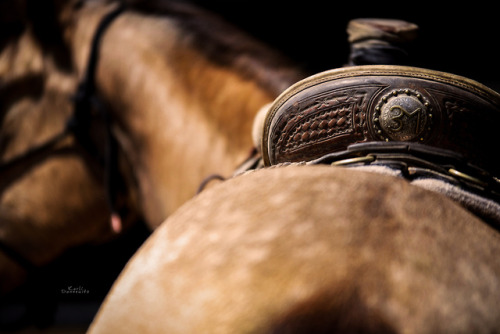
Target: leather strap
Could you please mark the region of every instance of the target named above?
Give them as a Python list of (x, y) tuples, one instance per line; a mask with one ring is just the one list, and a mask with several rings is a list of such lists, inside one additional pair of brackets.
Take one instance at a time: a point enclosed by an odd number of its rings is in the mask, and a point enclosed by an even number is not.
[(330, 164), (334, 166), (344, 166), (379, 165), (399, 170), (405, 178), (411, 180), (425, 176), (441, 179), (451, 184), (456, 184), (482, 196), (500, 201), (500, 181), (484, 170), (468, 163), (461, 154), (417, 143), (379, 142), (369, 142), (349, 145), (346, 150), (328, 154), (318, 159), (309, 162), (308, 164)]
[(119, 217), (116, 206), (118, 190), (118, 186), (122, 180), (117, 172), (118, 146), (116, 140), (112, 134), (110, 125), (111, 121), (108, 110), (96, 94), (96, 88), (95, 75), (98, 63), (101, 40), (106, 30), (113, 21), (123, 12), (125, 7), (121, 0), (116, 8), (103, 17), (97, 28), (92, 40), (91, 49), (83, 78), (79, 85), (76, 93), (73, 98), (74, 106), (74, 112), (72, 117), (68, 122), (68, 127), (75, 136), (80, 144), (89, 152), (97, 152), (95, 145), (89, 136), (89, 130), (92, 117), (91, 109), (93, 108), (97, 110), (105, 127), (106, 134), (105, 153), (104, 160), (99, 161), (104, 168), (104, 183), (107, 195), (108, 204), (112, 217)]
[[(108, 196), (108, 203), (112, 214), (116, 212), (115, 205), (117, 194), (117, 185), (120, 181), (118, 174), (111, 171), (116, 171), (117, 157), (116, 141), (111, 134), (109, 123), (109, 116), (105, 109), (95, 95), (95, 74), (98, 58), (99, 44), (106, 29), (113, 20), (125, 9), (121, 2), (120, 5), (104, 17), (98, 27), (94, 37), (84, 78), (80, 84), (73, 99), (74, 105), (74, 111), (72, 116), (67, 122), (66, 126), (62, 131), (46, 141), (22, 154), (0, 164), (0, 176), (8, 177), (16, 172), (22, 164), (33, 163), (41, 160), (46, 156), (64, 139), (69, 135), (74, 135), (78, 143), (86, 149), (91, 155), (96, 156), (97, 149), (89, 137), (89, 128), (92, 117), (90, 108), (95, 107), (100, 111), (107, 132), (106, 157), (99, 162), (105, 167), (105, 184)], [(29, 272), (38, 267), (32, 263), (11, 245), (6, 243), (0, 239), (0, 250)]]

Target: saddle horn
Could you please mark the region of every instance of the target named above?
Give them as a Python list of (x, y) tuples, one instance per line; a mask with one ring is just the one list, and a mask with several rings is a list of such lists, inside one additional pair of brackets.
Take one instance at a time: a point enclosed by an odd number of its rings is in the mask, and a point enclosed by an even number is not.
[(366, 65), (409, 65), (408, 62), (409, 55), (407, 49), (410, 43), (416, 39), (418, 32), (418, 25), (405, 21), (393, 19), (377, 19), (361, 18), (350, 21), (347, 26), (348, 40), (350, 44), (349, 66)]

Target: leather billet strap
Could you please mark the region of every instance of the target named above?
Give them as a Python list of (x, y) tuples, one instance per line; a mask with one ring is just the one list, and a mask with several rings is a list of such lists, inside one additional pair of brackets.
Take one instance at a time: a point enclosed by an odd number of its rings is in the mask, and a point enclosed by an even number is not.
[(379, 141), (354, 144), (349, 145), (346, 150), (327, 154), (318, 159), (310, 161), (307, 165), (324, 164), (329, 164), (333, 166), (355, 167), (360, 166), (385, 166), (399, 171), (403, 177), (409, 180), (413, 180), (424, 177), (438, 179), (461, 187), (470, 191), (500, 202), (500, 180), (494, 177), (487, 171), (468, 163), (461, 154), (454, 152), (417, 143), (406, 142), (391, 142)]
[(472, 80), (451, 74), (412, 67), (385, 65), (369, 65), (342, 68), (321, 73), (305, 79), (292, 86), (277, 98), (268, 113), (264, 123), (262, 149), (264, 163), (268, 166), (285, 162), (312, 161), (330, 153), (345, 151), (349, 145), (356, 143), (385, 142), (419, 143), (431, 147), (457, 153), (470, 165), (486, 171), (497, 179), (500, 173), (500, 163), (495, 153), (498, 149), (500, 116), (500, 94)]

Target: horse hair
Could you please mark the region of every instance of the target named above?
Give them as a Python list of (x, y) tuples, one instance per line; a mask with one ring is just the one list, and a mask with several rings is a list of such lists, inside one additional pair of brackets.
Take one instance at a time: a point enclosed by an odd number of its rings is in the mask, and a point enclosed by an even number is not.
[(300, 80), (297, 76), (297, 66), (290, 60), (278, 52), (253, 38), (222, 19), (217, 15), (191, 4), (187, 1), (177, 0), (172, 1), (166, 0), (124, 0), (127, 7), (149, 15), (164, 15), (175, 21), (177, 25), (190, 40), (193, 46), (215, 64), (236, 69), (243, 77), (255, 80), (261, 87), (274, 91), (276, 95), (288, 87), (288, 83)]

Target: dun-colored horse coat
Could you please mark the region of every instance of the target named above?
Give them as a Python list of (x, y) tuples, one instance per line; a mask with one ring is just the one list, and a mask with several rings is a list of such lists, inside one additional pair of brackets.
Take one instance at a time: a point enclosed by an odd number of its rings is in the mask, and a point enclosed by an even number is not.
[[(138, 215), (144, 218), (153, 229), (185, 201), (194, 195), (201, 181), (210, 174), (216, 173), (228, 176), (249, 154), (253, 146), (250, 131), (254, 116), (261, 106), (273, 100), (282, 90), (301, 77), (298, 70), (272, 51), (214, 17), (189, 5), (165, 2), (162, 6), (138, 10), (132, 4), (107, 28), (102, 37), (95, 77), (96, 93), (109, 112), (112, 134), (119, 144), (119, 168), (111, 172), (124, 174), (125, 201), (121, 206), (125, 226)], [(72, 112), (71, 98), (84, 74), (97, 24), (117, 5), (106, 1), (28, 1), (17, 8), (23, 23), (22, 29), (2, 42), (0, 61), (2, 109), (0, 115), (0, 163), (6, 163), (36, 147), (62, 131)], [(9, 169), (15, 175), (0, 175), (0, 239), (36, 266), (44, 265), (69, 247), (110, 238), (109, 214), (103, 180), (104, 172), (98, 163), (106, 149), (102, 143), (102, 124), (93, 125), (87, 130), (99, 153), (89, 152), (70, 136), (58, 144), (53, 151)], [(24, 270), (8, 256), (0, 253), (2, 290), (8, 290), (18, 283)]]
[[(138, 200), (146, 221), (152, 226), (156, 226), (194, 194), (199, 185), (207, 175), (217, 173), (227, 176), (247, 157), (253, 145), (250, 133), (254, 116), (263, 105), (273, 100), (281, 91), (300, 78), (298, 70), (264, 47), (207, 14), (182, 4), (164, 2), (165, 7), (155, 15), (127, 10), (110, 25), (102, 38), (96, 80), (100, 96), (109, 104), (114, 134), (133, 168), (137, 186)], [(73, 54), (76, 67), (81, 74), (85, 68), (92, 36), (98, 23), (114, 6), (87, 6), (77, 11), (62, 10), (64, 32)]]
[(500, 264), (497, 255), (500, 250), (500, 238), (497, 232), (444, 196), (416, 187), (399, 178), (336, 167), (314, 166), (296, 166), (261, 170), (240, 176), (207, 190), (186, 204), (160, 226), (129, 263), (115, 284), (91, 327), (90, 333), (194, 333), (330, 333), (334, 332), (397, 333), (493, 333), (500, 327)]
[[(111, 236), (108, 221), (108, 211), (99, 175), (92, 162), (71, 138), (64, 139), (52, 150), (42, 155), (36, 155), (28, 159), (22, 159), (11, 167), (3, 165), (49, 139), (64, 129), (65, 123), (71, 112), (70, 97), (75, 87), (76, 78), (63, 70), (44, 52), (30, 33), (26, 33), (4, 48), (0, 58), (0, 71), (1, 75), (0, 94), (1, 105), (0, 114), (0, 170), (0, 240), (17, 252), (34, 266), (45, 265), (69, 248), (91, 240), (104, 240)], [(0, 255), (0, 291), (5, 292), (19, 284), (26, 273), (23, 267), (2, 251)]]

